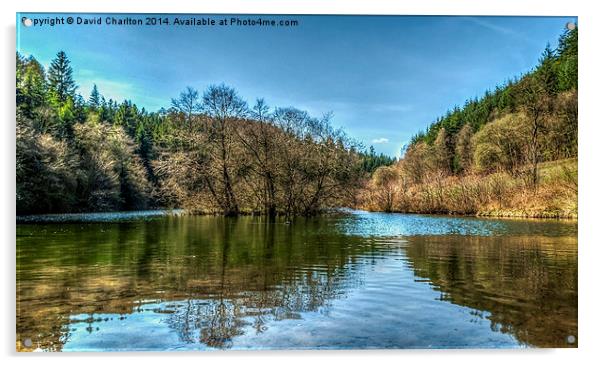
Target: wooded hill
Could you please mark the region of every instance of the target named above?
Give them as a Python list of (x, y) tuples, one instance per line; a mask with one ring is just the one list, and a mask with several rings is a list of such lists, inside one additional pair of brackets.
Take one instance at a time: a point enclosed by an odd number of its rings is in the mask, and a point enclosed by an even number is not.
[[(362, 199), (362, 206), (373, 210), (494, 215), (543, 216), (563, 217), (576, 216), (577, 176), (576, 164), (578, 127), (577, 120), (578, 30), (574, 29), (561, 35), (557, 49), (546, 47), (536, 67), (529, 73), (511, 80), (478, 98), (467, 101), (463, 107), (456, 107), (430, 125), (425, 132), (415, 135), (405, 152), (404, 158), (393, 167), (382, 167), (375, 172), (373, 179)], [(547, 168), (542, 170), (540, 165), (547, 161)], [(551, 166), (551, 161), (565, 161)]]

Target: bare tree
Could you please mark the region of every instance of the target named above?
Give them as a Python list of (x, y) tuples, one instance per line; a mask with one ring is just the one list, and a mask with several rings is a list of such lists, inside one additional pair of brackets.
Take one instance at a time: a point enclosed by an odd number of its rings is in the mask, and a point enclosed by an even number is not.
[(231, 172), (234, 168), (233, 153), (234, 144), (233, 137), (235, 136), (237, 127), (236, 120), (247, 116), (248, 110), (246, 102), (240, 98), (234, 89), (225, 85), (225, 84), (210, 86), (203, 95), (203, 111), (209, 118), (209, 137), (208, 141), (211, 146), (210, 154), (216, 163), (219, 171), (218, 187), (211, 179), (207, 179), (208, 187), (221, 206), (225, 215), (238, 215), (239, 207), (234, 188), (235, 183)]
[(184, 117), (186, 123), (192, 130), (193, 116), (194, 115), (202, 111), (202, 105), (199, 101), (199, 94), (197, 90), (189, 86), (185, 90), (180, 93), (179, 98), (175, 99), (171, 99), (172, 107), (177, 113), (181, 113)]
[(266, 214), (270, 216), (275, 216), (277, 212), (276, 193), (276, 165), (275, 160), (276, 142), (275, 137), (277, 133), (269, 108), (264, 99), (258, 99), (250, 112), (250, 116), (254, 122), (246, 124), (245, 131), (239, 131), (238, 135), (241, 141), (250, 153), (254, 162), (254, 171), (262, 179), (260, 197), (261, 203)]

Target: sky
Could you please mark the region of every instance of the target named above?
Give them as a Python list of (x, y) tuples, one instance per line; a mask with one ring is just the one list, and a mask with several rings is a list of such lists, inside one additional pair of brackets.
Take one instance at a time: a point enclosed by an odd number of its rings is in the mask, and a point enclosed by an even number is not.
[[(279, 16), (237, 15), (239, 19), (296, 20), (299, 25), (270, 27), (237, 25), (215, 26), (175, 26), (174, 18), (189, 19), (191, 15), (168, 15), (170, 25), (106, 25), (107, 14), (63, 14), (17, 13), (17, 51), (26, 56), (32, 55), (47, 67), (60, 49), (65, 51), (71, 61), (79, 93), (87, 99), (94, 83), (104, 97), (120, 101), (127, 99), (152, 112), (169, 105), (187, 85), (202, 91), (212, 84), (224, 83), (235, 88), (251, 106), (257, 98), (264, 98), (271, 107), (294, 107), (305, 110), (316, 117), (333, 112), (332, 123), (365, 146), (373, 145), (377, 152), (399, 157), (401, 148), (416, 134), (456, 105), (461, 106), (468, 99), (480, 96), (487, 90), (533, 69), (547, 43), (554, 47), (567, 22), (578, 22), (575, 17), (318, 16), (283, 15)], [(39, 20), (58, 17), (102, 18), (102, 25), (71, 24), (23, 26), (20, 20), (24, 17)], [(230, 20), (230, 15), (194, 15), (196, 19)], [(117, 14), (115, 18), (145, 19), (148, 15)]]

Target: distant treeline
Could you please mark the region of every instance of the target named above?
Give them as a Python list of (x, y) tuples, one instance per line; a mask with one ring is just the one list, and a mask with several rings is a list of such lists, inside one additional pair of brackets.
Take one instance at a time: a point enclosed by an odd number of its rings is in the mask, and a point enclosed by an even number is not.
[(380, 166), (394, 163), (393, 159), (366, 150), (331, 125), (329, 114), (317, 119), (296, 108), (269, 108), (261, 98), (251, 107), (234, 90), (226, 85), (211, 85), (202, 94), (189, 86), (173, 101), (170, 108), (150, 113), (129, 101), (105, 100), (95, 85), (87, 100), (77, 93), (71, 65), (65, 53), (60, 51), (47, 71), (34, 57), (25, 58), (16, 54), (17, 133), (16, 164), (18, 214), (61, 212), (128, 210), (158, 207), (180, 207), (194, 212), (233, 215), (243, 213), (311, 215), (328, 208), (351, 204), (363, 178)]
[[(429, 126), (426, 132), (414, 136), (403, 157), (395, 166), (381, 168), (376, 171), (367, 191), (363, 194), (362, 205), (368, 209), (433, 213), (494, 214), (541, 216), (576, 216), (577, 172), (575, 163), (571, 162), (577, 157), (578, 113), (577, 91), (578, 59), (578, 30), (563, 32), (555, 51), (548, 45), (542, 54), (538, 64), (532, 71), (501, 86), (477, 99), (467, 101), (464, 106), (455, 108)], [(569, 162), (555, 165), (549, 162), (563, 160)], [(541, 171), (541, 163), (547, 163), (545, 171)]]

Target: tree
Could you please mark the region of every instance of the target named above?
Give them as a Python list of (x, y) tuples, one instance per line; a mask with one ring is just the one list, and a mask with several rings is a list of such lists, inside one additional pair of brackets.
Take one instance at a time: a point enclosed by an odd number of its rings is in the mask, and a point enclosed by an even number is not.
[(282, 191), (281, 204), (283, 210), (286, 216), (290, 217), (295, 213), (301, 211), (301, 201), (304, 187), (305, 188), (302, 176), (307, 170), (304, 165), (307, 150), (304, 145), (304, 142), (308, 142), (307, 133), (308, 119), (310, 118), (307, 112), (291, 107), (285, 108), (276, 108), (273, 115), (274, 123), (282, 133), (277, 135), (277, 149), (276, 154), (278, 157), (280, 165), (279, 167), (278, 182)]
[(555, 68), (557, 59), (554, 52), (548, 43), (539, 60), (539, 63), (534, 74), (535, 79), (543, 90), (548, 96), (553, 96), (557, 94), (558, 90), (558, 85), (557, 76)]
[(250, 112), (250, 116), (256, 122), (245, 124), (244, 131), (238, 133), (239, 138), (246, 148), (250, 151), (251, 159), (254, 164), (254, 169), (262, 180), (260, 197), (264, 212), (269, 216), (275, 216), (277, 212), (276, 191), (277, 166), (274, 160), (276, 152), (275, 130), (269, 106), (266, 103), (262, 98), (257, 100)]
[(76, 118), (76, 107), (73, 100), (70, 96), (67, 100), (59, 106), (57, 111), (58, 119), (57, 134), (62, 138), (68, 139), (72, 137), (73, 130), (73, 126), (75, 122)]
[(64, 51), (59, 51), (55, 59), (51, 63), (48, 73), (48, 79), (50, 91), (54, 100), (60, 104), (65, 103), (69, 97), (74, 98), (77, 87), (73, 79), (73, 71), (70, 65), (70, 61)]
[(181, 92), (178, 99), (172, 99), (171, 103), (174, 110), (179, 113), (183, 113), (186, 124), (188, 124), (189, 128), (192, 128), (192, 116), (202, 111), (202, 105), (199, 101), (199, 95), (198, 91), (193, 88), (189, 86), (182, 92)]
[(473, 147), (472, 143), (473, 131), (472, 127), (469, 123), (465, 123), (460, 131), (457, 136), (455, 152), (456, 159), (458, 170), (465, 173), (469, 170), (472, 164), (473, 152)]
[(49, 134), (36, 132), (32, 126), (32, 121), (18, 114), (17, 119), (16, 142), (16, 197), (18, 214), (26, 214), (52, 212), (65, 212), (72, 211), (76, 206), (75, 192), (77, 185), (77, 173), (78, 157), (71, 152), (66, 142), (55, 138)]
[(26, 69), (27, 64), (25, 58), (18, 52), (16, 52), (16, 99), (17, 105), (21, 105), (23, 100), (22, 97), (22, 86)]
[(430, 154), (429, 147), (425, 142), (418, 142), (409, 146), (408, 147), (402, 160), (402, 165), (405, 172), (406, 172), (411, 183), (416, 184), (421, 184), (427, 176), (432, 168), (430, 161), (431, 159), (429, 155)]
[(399, 188), (399, 181), (400, 177), (397, 169), (393, 166), (380, 166), (375, 172), (371, 182), (373, 186), (373, 198), (379, 210), (390, 212), (394, 210), (394, 204), (395, 204)]
[(578, 29), (576, 28), (572, 30), (568, 30), (560, 37), (557, 51), (558, 57), (557, 71), (559, 86), (558, 84), (559, 91), (565, 91), (578, 88)]
[[(521, 86), (521, 102), (522, 108), (528, 119), (529, 133), (528, 154), (529, 152), (531, 183), (536, 190), (538, 183), (538, 168), (542, 154), (540, 141), (546, 118), (549, 116), (553, 106), (552, 98), (557, 90), (549, 84), (551, 78), (550, 71), (547, 67), (541, 72), (524, 79)], [(542, 64), (547, 61), (547, 51), (542, 58)]]
[(99, 123), (98, 118), (92, 117), (85, 122), (75, 125), (74, 132), (75, 147), (81, 159), (80, 169), (82, 174), (82, 180), (80, 184), (80, 198), (84, 201), (83, 205), (87, 208), (95, 211), (129, 209), (140, 209), (146, 207), (149, 186), (143, 165), (139, 158), (134, 152), (134, 143), (127, 135), (121, 126), (115, 125), (111, 126), (103, 123)]
[(365, 173), (372, 174), (381, 166), (390, 166), (396, 162), (396, 158), (393, 158), (382, 153), (377, 154), (373, 146), (371, 146), (367, 152), (361, 152), (359, 153), (362, 159), (362, 169)]
[(560, 158), (576, 157), (578, 152), (578, 99), (577, 90), (573, 90), (562, 93), (557, 99), (555, 104), (556, 114), (557, 115), (551, 127), (555, 139), (554, 144), (559, 153), (553, 157)]
[(446, 131), (443, 127), (438, 130), (437, 136), (433, 144), (432, 149), (432, 155), (434, 167), (444, 174), (448, 174), (450, 171), (450, 154), (448, 148), (448, 137)]
[(122, 126), (130, 138), (135, 139), (140, 121), (140, 113), (136, 105), (129, 101), (130, 100), (126, 100), (116, 108), (113, 119), (114, 124)]
[(94, 84), (88, 101), (88, 105), (94, 110), (98, 109), (101, 105), (101, 97), (96, 84)]
[(238, 94), (235, 89), (223, 84), (218, 85), (210, 85), (203, 95), (202, 102), (202, 110), (211, 117), (220, 120), (227, 120), (233, 118), (241, 118), (247, 116), (248, 112), (247, 104)]
[(234, 146), (233, 139), (237, 127), (234, 123), (235, 120), (246, 116), (248, 111), (246, 102), (240, 98), (235, 90), (222, 83), (221, 85), (211, 85), (205, 92), (203, 96), (203, 110), (209, 118), (209, 143), (211, 147), (210, 152), (212, 159), (216, 161), (219, 172), (216, 180), (218, 187), (211, 179), (207, 180), (209, 188), (221, 207), (225, 215), (238, 215), (239, 207), (234, 189), (235, 182), (233, 176), (234, 164), (232, 150)]
[(45, 102), (47, 85), (44, 70), (41, 64), (35, 59), (35, 58), (31, 57), (22, 63), (19, 77), (20, 81), (17, 90), (17, 104), (26, 117), (33, 118), (37, 108), (44, 106)]
[(474, 150), (474, 155), (473, 155), (475, 167), (478, 172), (489, 172), (502, 171), (514, 174), (518, 174), (524, 163), (528, 161), (528, 146), (530, 138), (528, 133), (529, 129), (529, 121), (525, 114), (510, 114), (486, 125), (473, 136)]

